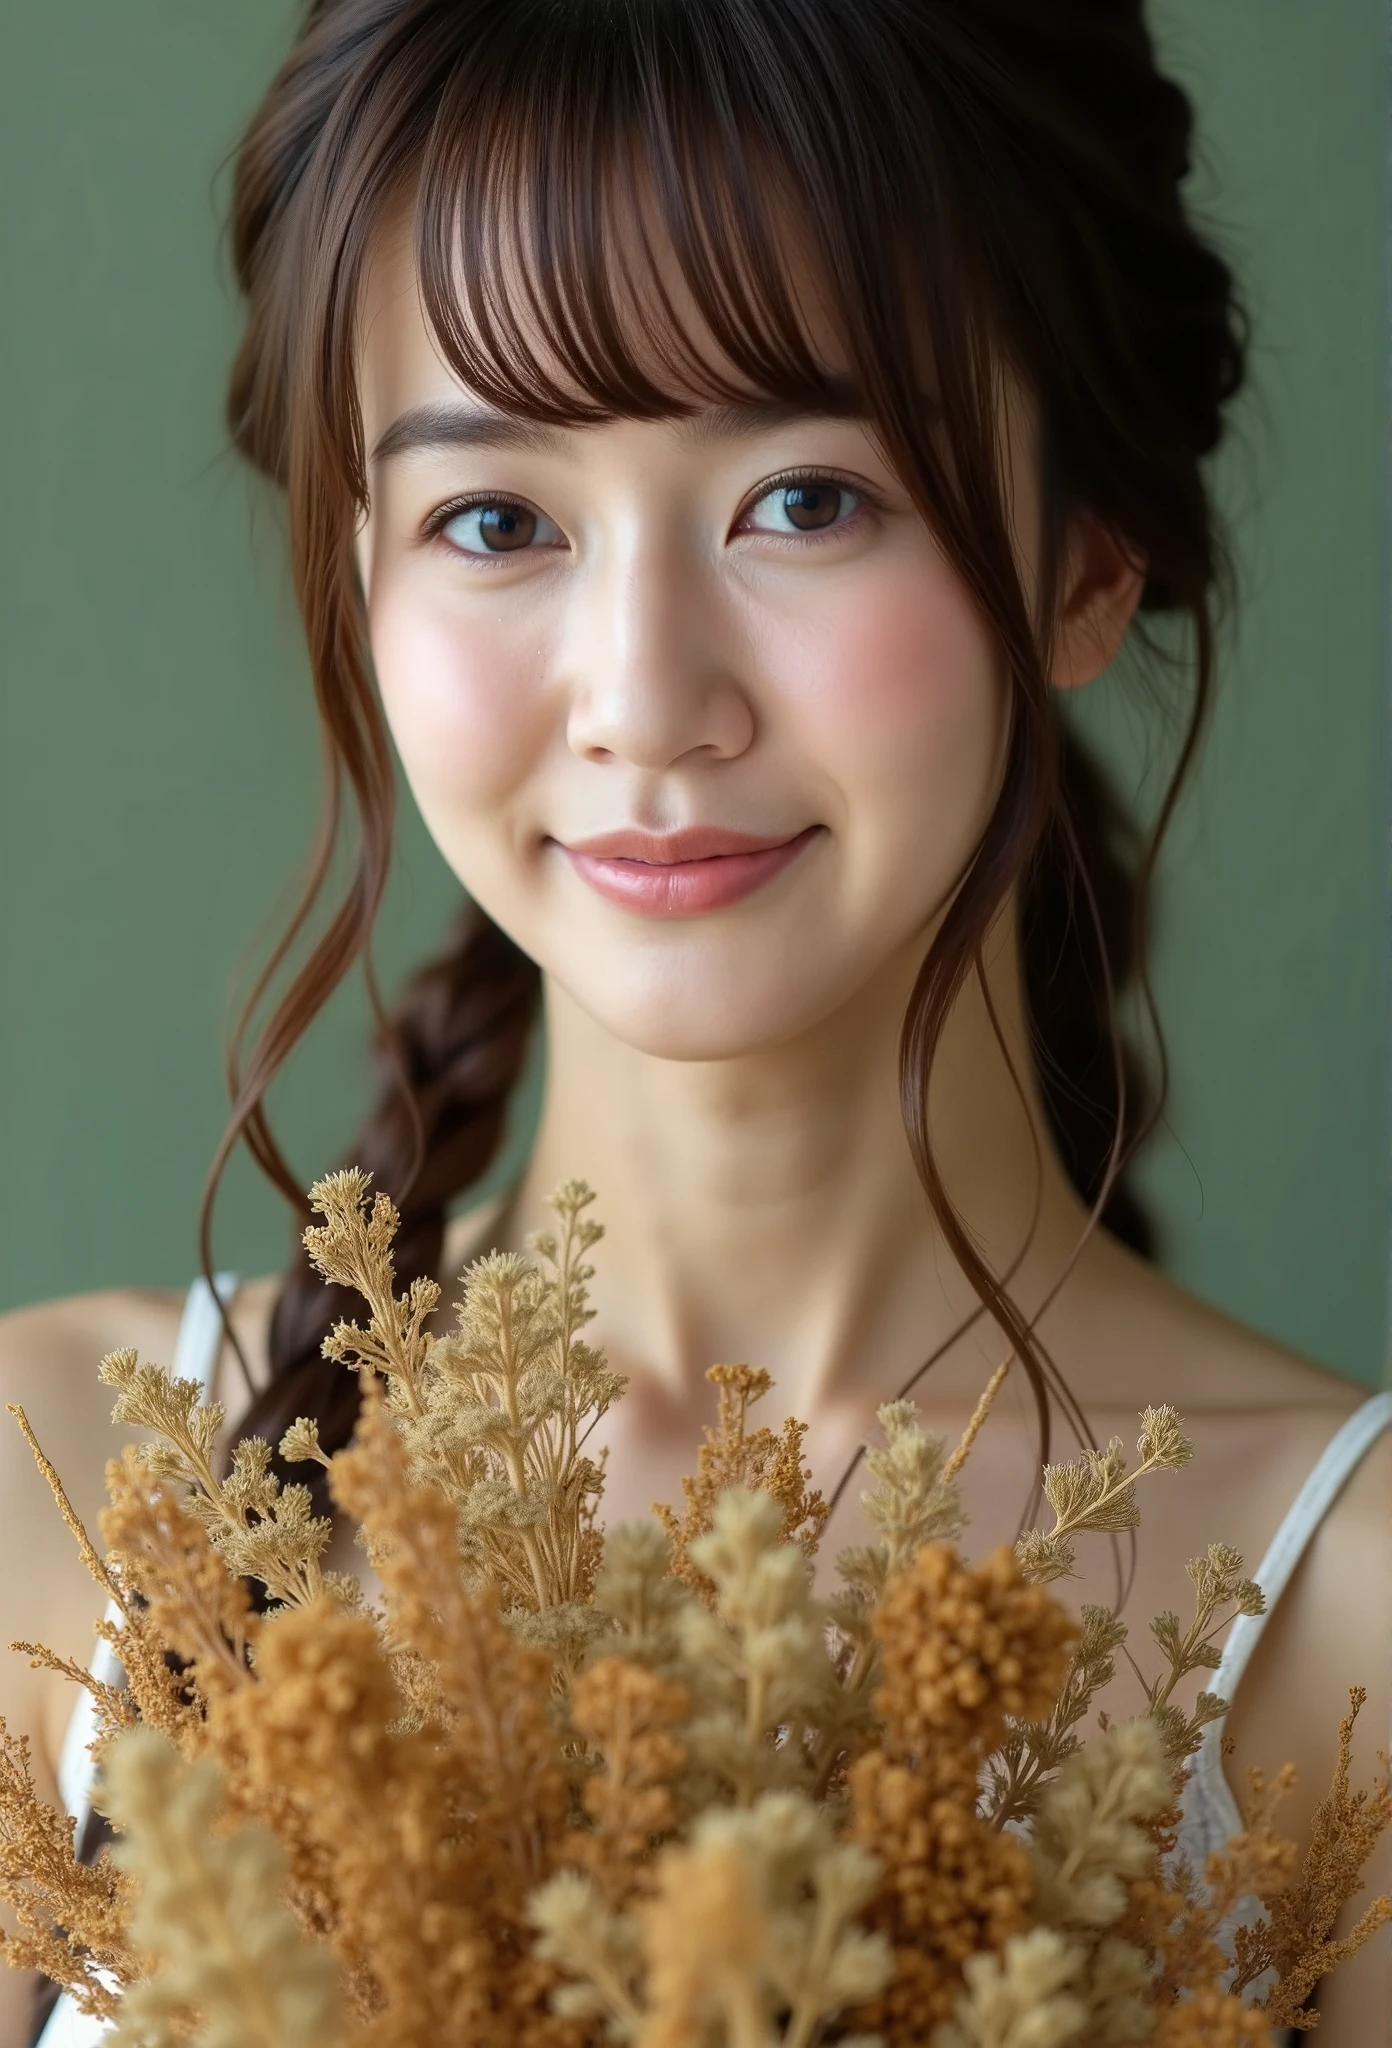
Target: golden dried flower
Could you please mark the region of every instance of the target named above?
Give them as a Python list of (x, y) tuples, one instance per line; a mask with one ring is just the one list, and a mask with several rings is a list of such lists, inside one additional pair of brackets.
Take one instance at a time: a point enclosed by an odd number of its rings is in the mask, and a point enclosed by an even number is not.
[(1385, 1759), (1380, 1780), (1372, 1789), (1350, 1790), (1351, 1749), (1354, 1724), (1367, 1696), (1362, 1687), (1350, 1691), (1350, 1712), (1340, 1724), (1332, 1785), (1312, 1817), (1309, 1846), (1295, 1880), (1273, 1889), (1266, 1918), (1253, 1928), (1237, 1929), (1235, 1989), (1243, 1990), (1269, 1968), (1276, 1972), (1276, 1984), (1261, 2003), (1273, 2025), (1297, 2026), (1307, 1996), (1324, 1975), (1353, 1954), (1373, 1932), (1392, 1919), (1392, 1899), (1381, 1897), (1370, 1901), (1349, 1936), (1337, 1940), (1332, 1932), (1342, 1907), (1362, 1890), (1363, 1869), (1392, 1816)]
[(748, 1409), (767, 1395), (773, 1384), (769, 1373), (743, 1364), (720, 1364), (709, 1367), (705, 1378), (719, 1390), (718, 1424), (704, 1429), (695, 1476), (684, 1476), (681, 1483), (685, 1507), (680, 1518), (667, 1504), (655, 1504), (653, 1509), (672, 1545), (671, 1571), (709, 1604), (715, 1599), (713, 1583), (692, 1557), (692, 1545), (711, 1529), (716, 1501), (727, 1490), (742, 1488), (767, 1494), (780, 1508), (780, 1539), (796, 1544), (809, 1561), (815, 1552), (830, 1509), (820, 1493), (810, 1488), (810, 1473), (801, 1454), (807, 1426), (789, 1417), (778, 1434), (764, 1425), (750, 1433), (747, 1425)]
[(1243, 2004), (1239, 1997), (1207, 1985), (1164, 2011), (1155, 2036), (1155, 2048), (1273, 2048), (1269, 2023), (1261, 2012)]
[(19, 1930), (0, 1936), (4, 1961), (16, 1969), (36, 1968), (70, 1991), (81, 2010), (105, 2019), (117, 2009), (112, 1987), (141, 1974), (127, 1935), (130, 1884), (105, 1857), (90, 1869), (74, 1860), (73, 1821), (38, 1796), (34, 1780), (29, 1741), (11, 1734), (0, 1720), (0, 1893), (13, 1909)]
[(912, 1757), (933, 1777), (961, 1784), (966, 1771), (974, 1788), (978, 1760), (1001, 1740), (1007, 1717), (1028, 1719), (1045, 1713), (1053, 1703), (1067, 1667), (1068, 1646), (1081, 1634), (1078, 1625), (1052, 1596), (1025, 1581), (1010, 1548), (1002, 1545), (975, 1566), (963, 1565), (948, 1546), (930, 1544), (919, 1551), (911, 1566), (891, 1578), (873, 1621), (883, 1663), (876, 1705), (885, 1725), (887, 1749), (897, 1756)]
[(108, 1562), (123, 1584), (144, 1602), (149, 1631), (189, 1666), (203, 1699), (247, 1681), (247, 1652), (259, 1626), (245, 1583), (213, 1548), (204, 1525), (185, 1505), (169, 1482), (153, 1474), (134, 1447), (127, 1447), (121, 1459), (109, 1462), (106, 1475), (109, 1504), (101, 1513), (100, 1526), (109, 1551)]
[[(883, 2034), (890, 2048), (907, 2048), (922, 2041), (925, 2026), (950, 2016), (962, 1989), (962, 1967), (972, 1954), (1001, 1951), (1012, 1936), (1025, 1933), (1032, 1882), (1027, 1850), (1014, 1837), (997, 1832), (976, 1814), (973, 1795), (934, 1790), (924, 1773), (872, 1749), (849, 1769), (850, 1837), (874, 1856), (884, 1873), (867, 1921), (893, 1944), (895, 1976), (879, 1999), (856, 2015), (859, 2027)], [(960, 1765), (943, 1774), (957, 1777)]]
[(573, 1683), (570, 1716), (577, 1731), (600, 1757), (601, 1768), (585, 1780), (582, 1798), (592, 1829), (572, 1832), (561, 1843), (560, 1856), (590, 1871), (610, 1905), (620, 1905), (651, 1883), (650, 1854), (656, 1841), (668, 1833), (676, 1819), (669, 1782), (686, 1761), (686, 1745), (671, 1732), (690, 1710), (690, 1689), (627, 1659), (613, 1656), (599, 1659)]

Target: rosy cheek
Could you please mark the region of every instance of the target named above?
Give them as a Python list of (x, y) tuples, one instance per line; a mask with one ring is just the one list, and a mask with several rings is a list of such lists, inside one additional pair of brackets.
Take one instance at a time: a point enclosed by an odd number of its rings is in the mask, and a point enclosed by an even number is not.
[(373, 594), (372, 649), (385, 711), (413, 788), (427, 809), (439, 804), (489, 810), (506, 800), (524, 779), (544, 745), (547, 727), (541, 653), (533, 634), (530, 645), (492, 616), (486, 600), (456, 608), (404, 592), (398, 595)]
[(809, 741), (823, 758), (837, 759), (866, 787), (917, 781), (927, 795), (941, 776), (960, 781), (969, 760), (987, 775), (998, 747), (1005, 702), (993, 641), (965, 593), (950, 578), (923, 574), (921, 561), (914, 576), (885, 577), (817, 619), (818, 632), (804, 639), (799, 663), (785, 670), (800, 705)]

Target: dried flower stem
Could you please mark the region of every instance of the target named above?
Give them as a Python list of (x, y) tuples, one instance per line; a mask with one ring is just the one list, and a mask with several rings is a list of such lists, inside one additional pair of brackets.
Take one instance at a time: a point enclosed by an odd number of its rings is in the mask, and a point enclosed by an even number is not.
[(943, 1467), (942, 1482), (951, 1483), (964, 1466), (975, 1440), (988, 1416), (997, 1394), (1016, 1355), (1013, 1349), (1005, 1359), (995, 1368), (956, 1447)]
[(77, 1543), (84, 1564), (95, 1581), (106, 1593), (128, 1622), (131, 1618), (129, 1606), (120, 1586), (91, 1541), (81, 1520), (72, 1506), (56, 1470), (42, 1449), (22, 1406), (7, 1403), (7, 1410), (14, 1417), (37, 1464), (53, 1495), (65, 1523)]

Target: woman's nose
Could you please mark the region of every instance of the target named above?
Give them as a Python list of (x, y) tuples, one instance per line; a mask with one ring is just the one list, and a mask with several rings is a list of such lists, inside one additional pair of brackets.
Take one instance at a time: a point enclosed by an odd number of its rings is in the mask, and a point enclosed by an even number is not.
[(591, 761), (615, 760), (652, 771), (667, 768), (691, 755), (732, 758), (749, 747), (755, 732), (754, 709), (718, 599), (707, 578), (666, 551), (640, 549), (596, 575), (575, 618), (569, 653), (568, 743), (575, 754)]

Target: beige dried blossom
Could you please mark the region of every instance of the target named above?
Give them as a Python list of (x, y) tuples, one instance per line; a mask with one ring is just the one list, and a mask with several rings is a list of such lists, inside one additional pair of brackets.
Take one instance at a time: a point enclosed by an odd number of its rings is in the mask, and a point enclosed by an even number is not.
[(932, 2048), (1070, 2048), (1081, 2041), (1089, 2010), (1074, 1988), (1083, 1974), (1086, 1960), (1081, 1950), (1053, 1930), (1040, 1927), (1010, 1938), (999, 1955), (990, 1952), (972, 1956), (965, 1965), (966, 1991), (957, 2003), (955, 2020), (938, 2025), (932, 2036)]
[(679, 1638), (694, 1705), (684, 1736), (694, 1764), (709, 1773), (736, 1805), (749, 1806), (761, 1792), (809, 1784), (814, 1768), (807, 1739), (832, 1708), (839, 1686), (831, 1651), (827, 1610), (812, 1595), (810, 1567), (800, 1545), (784, 1540), (785, 1506), (766, 1493), (734, 1487), (716, 1498), (711, 1529), (689, 1546), (690, 1565), (712, 1587), (713, 1611), (693, 1600), (677, 1616)]
[(668, 1849), (660, 1861), (656, 1896), (640, 1910), (648, 1967), (648, 2010), (639, 2039), (642, 2048), (688, 2048), (714, 2028), (735, 2048), (761, 2048), (775, 2039), (790, 2048), (808, 2048), (828, 2022), (883, 1990), (893, 1969), (888, 1943), (854, 1924), (875, 1890), (878, 1868), (860, 1848), (837, 1841), (826, 1813), (799, 1793), (774, 1792), (763, 1796), (747, 1813), (709, 1812), (696, 1821), (689, 1847)]
[(607, 1533), (593, 1594), (595, 1608), (605, 1616), (616, 1639), (614, 1645), (624, 1656), (670, 1674), (679, 1667), (680, 1653), (677, 1634), (679, 1617), (695, 1597), (688, 1585), (671, 1571), (671, 1544), (662, 1529), (650, 1523), (624, 1524)]
[(1153, 1471), (1179, 1470), (1192, 1460), (1192, 1446), (1183, 1434), (1180, 1418), (1172, 1407), (1164, 1405), (1142, 1410), (1135, 1469), (1128, 1469), (1121, 1438), (1113, 1436), (1105, 1450), (1089, 1449), (1078, 1460), (1044, 1467), (1043, 1490), (1056, 1519), (1052, 1530), (1031, 1530), (1019, 1539), (1016, 1548), (1022, 1571), (1036, 1584), (1074, 1574), (1076, 1559), (1072, 1537), (1080, 1532), (1113, 1533), (1135, 1529), (1141, 1520), (1135, 1482)]
[(879, 1598), (892, 1575), (906, 1568), (925, 1544), (953, 1542), (965, 1526), (965, 1512), (954, 1475), (948, 1475), (945, 1440), (921, 1430), (913, 1401), (902, 1400), (880, 1406), (877, 1417), (886, 1442), (866, 1449), (865, 1464), (875, 1483), (861, 1495), (861, 1513), (880, 1538), (876, 1545), (850, 1547), (839, 1554), (836, 1567), (846, 1583), (871, 1601)]
[(1086, 1742), (1067, 1760), (1040, 1800), (1030, 1851), (1035, 1877), (1035, 1909), (1044, 1924), (1065, 1930), (1098, 1930), (1119, 1922), (1129, 1903), (1129, 1883), (1153, 1869), (1156, 1858), (1155, 1843), (1142, 1824), (1165, 1810), (1171, 1799), (1171, 1779), (1159, 1730), (1151, 1719), (1144, 1717), (1109, 1728)]
[(149, 1729), (132, 1729), (113, 1743), (105, 1762), (99, 1800), (122, 1834), (113, 1859), (134, 1883), (130, 1937), (152, 1960), (151, 1974), (127, 1991), (109, 2039), (112, 2048), (158, 2048), (184, 2040), (199, 2048), (340, 2048), (342, 2018), (335, 1961), (323, 1948), (306, 1942), (280, 1901), (284, 1858), (274, 1838), (255, 1828), (219, 1835), (212, 1832), (220, 1775), (209, 1761), (185, 1765), (169, 1741)]
[[(328, 1220), (304, 1235), (309, 1254), (324, 1276), (358, 1288), (372, 1310), (368, 1326), (340, 1322), (324, 1345), (325, 1355), (352, 1363), (365, 1377), (381, 1376), (386, 1406), (407, 1447), (412, 1484), (431, 1486), (455, 1505), (460, 1555), (474, 1585), (491, 1584), (519, 1632), (574, 1666), (597, 1634), (591, 1598), (602, 1545), (594, 1514), (603, 1489), (603, 1465), (584, 1449), (591, 1433), (625, 1383), (579, 1334), (592, 1318), (586, 1287), (593, 1271), (585, 1256), (603, 1232), (585, 1213), (594, 1196), (582, 1182), (566, 1183), (550, 1200), (562, 1224), (559, 1237), (539, 1233), (531, 1242), (541, 1267), (518, 1255), (491, 1253), (469, 1268), (454, 1330), (432, 1339), (424, 1326), (440, 1295), (434, 1282), (418, 1282), (399, 1300), (393, 1296), (390, 1245), (399, 1221), (394, 1206), (380, 1193), (364, 1218), (369, 1177), (349, 1171), (315, 1184), (310, 1201)], [(291, 1455), (322, 1459), (315, 1434), (298, 1423), (287, 1439)]]

